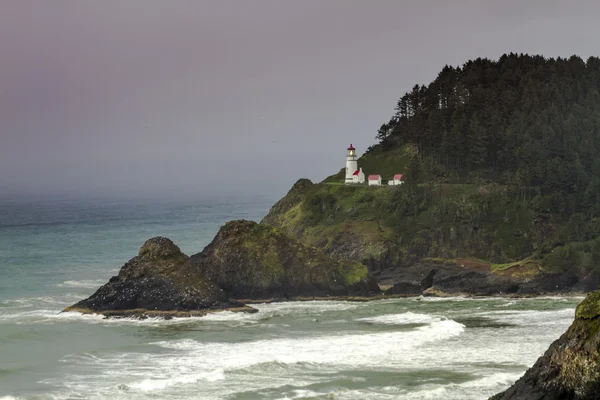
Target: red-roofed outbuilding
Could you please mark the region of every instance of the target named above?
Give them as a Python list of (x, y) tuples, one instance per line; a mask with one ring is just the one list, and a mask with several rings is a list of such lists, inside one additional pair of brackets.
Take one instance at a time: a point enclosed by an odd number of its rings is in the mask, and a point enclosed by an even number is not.
[(381, 176), (379, 175), (369, 175), (368, 178), (368, 183), (370, 186), (373, 185), (381, 185)]

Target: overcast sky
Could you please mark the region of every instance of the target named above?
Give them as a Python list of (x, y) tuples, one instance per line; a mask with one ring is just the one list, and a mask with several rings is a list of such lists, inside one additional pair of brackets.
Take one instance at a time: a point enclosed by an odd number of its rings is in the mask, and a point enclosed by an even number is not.
[(397, 99), (415, 84), (429, 84), (445, 64), (458, 65), (478, 56), (496, 59), (505, 52), (528, 52), (546, 56), (599, 55), (600, 1), (510, 0), (405, 0), (188, 0), (117, 0), (87, 1), (65, 0), (5, 0), (0, 3), (0, 195), (27, 194), (178, 196), (213, 194), (282, 194), (301, 176), (317, 181), (343, 167), (346, 147), (352, 142), (360, 153), (373, 143), (377, 128), (391, 116)]

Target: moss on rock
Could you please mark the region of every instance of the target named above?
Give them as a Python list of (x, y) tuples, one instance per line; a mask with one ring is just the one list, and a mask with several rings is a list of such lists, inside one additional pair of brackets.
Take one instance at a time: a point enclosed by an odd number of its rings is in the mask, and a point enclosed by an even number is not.
[(304, 244), (271, 226), (248, 221), (232, 221), (225, 224), (220, 230), (213, 241), (199, 254), (192, 256), (192, 261), (201, 273), (224, 289), (231, 298), (244, 299), (292, 298), (311, 296), (369, 296), (379, 293), (379, 288), (369, 275), (366, 267), (359, 263), (346, 260), (338, 260), (327, 256), (315, 246)]
[[(565, 281), (566, 284), (542, 286), (540, 292), (573, 291), (579, 292), (593, 290), (600, 281), (600, 270), (596, 258), (600, 259), (600, 239), (560, 246), (564, 221), (551, 219), (547, 214), (540, 214), (513, 188), (496, 184), (407, 184), (399, 186), (370, 187), (365, 185), (335, 185), (331, 177), (325, 182), (317, 185), (302, 179), (273, 207), (261, 222), (272, 226), (305, 243), (320, 248), (328, 255), (365, 264), (380, 283), (393, 284), (394, 272), (432, 258), (481, 260), (489, 273), (522, 281), (550, 279)], [(385, 153), (368, 154), (374, 168), (383, 163), (390, 155)]]
[(179, 316), (191, 311), (195, 316), (199, 312), (232, 308), (238, 310), (245, 309), (242, 304), (229, 301), (225, 293), (214, 283), (208, 280), (191, 265), (189, 259), (169, 238), (155, 237), (145, 242), (141, 247), (138, 255), (127, 262), (121, 269), (118, 275), (111, 278), (108, 283), (101, 287), (91, 296), (64, 310), (103, 314), (107, 316), (141, 316), (145, 315), (166, 316)]
[(504, 392), (492, 397), (493, 400), (524, 400), (543, 399), (547, 400), (572, 399), (595, 399), (600, 398), (600, 291), (596, 291), (589, 294), (576, 309), (574, 322), (562, 336), (551, 345), (542, 357), (512, 386)]

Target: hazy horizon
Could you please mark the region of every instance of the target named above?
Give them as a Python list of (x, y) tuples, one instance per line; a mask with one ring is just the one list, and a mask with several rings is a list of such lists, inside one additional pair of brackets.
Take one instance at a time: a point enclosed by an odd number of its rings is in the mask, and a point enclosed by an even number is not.
[(589, 1), (505, 1), (500, 5), (490, 1), (460, 0), (441, 5), (434, 1), (404, 1), (382, 0), (375, 3), (347, 0), (310, 1), (177, 1), (176, 6), (160, 0), (143, 0), (90, 2), (15, 0), (0, 5), (0, 197), (36, 196), (172, 197), (230, 195), (282, 195), (300, 177), (318, 181), (344, 167), (345, 148), (352, 142), (360, 154), (373, 143), (378, 127), (389, 119), (398, 98), (416, 84), (429, 84), (445, 64), (458, 65), (478, 57), (497, 59), (506, 52), (538, 54), (550, 57), (600, 56), (593, 40), (600, 35), (600, 3)]

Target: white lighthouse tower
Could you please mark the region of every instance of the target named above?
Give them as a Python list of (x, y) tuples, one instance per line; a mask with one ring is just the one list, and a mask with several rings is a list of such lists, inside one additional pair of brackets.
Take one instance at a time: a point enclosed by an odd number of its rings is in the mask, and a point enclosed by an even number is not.
[(356, 151), (352, 144), (347, 148), (348, 152), (346, 158), (345, 184), (364, 183), (365, 178), (361, 168), (359, 169), (358, 167)]

